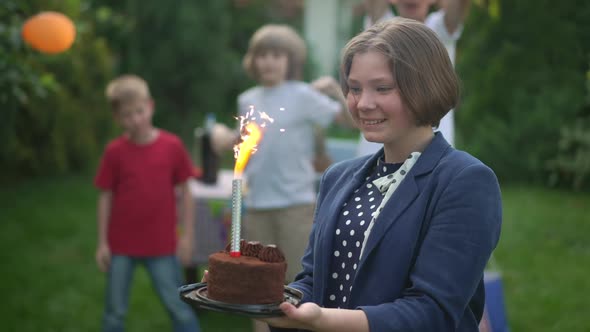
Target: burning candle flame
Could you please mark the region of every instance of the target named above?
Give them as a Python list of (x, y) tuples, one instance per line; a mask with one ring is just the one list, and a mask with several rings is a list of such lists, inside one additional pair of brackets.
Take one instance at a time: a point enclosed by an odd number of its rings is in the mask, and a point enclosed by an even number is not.
[(241, 257), (239, 242), (241, 231), (241, 221), (242, 175), (252, 153), (256, 151), (257, 145), (262, 137), (262, 128), (266, 127), (267, 122), (272, 123), (274, 120), (264, 112), (258, 112), (262, 123), (260, 126), (255, 123), (254, 111), (254, 107), (252, 104), (245, 116), (239, 117), (241, 142), (234, 147), (234, 153), (236, 160), (234, 170), (234, 179), (232, 182), (232, 221), (231, 244), (230, 256), (235, 257)]
[(258, 143), (262, 137), (262, 132), (259, 126), (254, 122), (249, 122), (244, 126), (242, 130), (241, 137), (242, 142), (238, 145), (234, 147), (236, 159), (234, 170), (234, 178), (237, 179), (241, 177), (250, 157), (251, 154), (256, 151), (256, 147)]

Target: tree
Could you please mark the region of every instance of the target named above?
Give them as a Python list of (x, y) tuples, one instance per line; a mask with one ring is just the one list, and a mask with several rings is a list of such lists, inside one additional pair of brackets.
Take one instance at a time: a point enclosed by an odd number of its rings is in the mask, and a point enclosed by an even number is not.
[(459, 138), (459, 146), (476, 155), (494, 169), (502, 179), (536, 181), (547, 179), (546, 162), (557, 154), (557, 141), (563, 126), (576, 120), (585, 105), (585, 76), (588, 69), (590, 28), (589, 24), (590, 2), (565, 2), (522, 0), (518, 1), (494, 0), (473, 8), (459, 46), (458, 70), (464, 86), (464, 97), (457, 114)]
[[(0, 141), (0, 161), (3, 177), (25, 176), (62, 173), (82, 170), (92, 165), (99, 155), (104, 141), (112, 132), (111, 120), (104, 101), (103, 86), (112, 74), (111, 57), (105, 40), (95, 36), (93, 32), (93, 13), (85, 8), (80, 1), (68, 1), (66, 5), (59, 2), (6, 0), (0, 6), (0, 93), (0, 110), (3, 120)], [(23, 21), (43, 10), (53, 10), (63, 12), (75, 21), (78, 31), (77, 40), (71, 49), (59, 55), (45, 55), (31, 49), (22, 42), (20, 31)]]

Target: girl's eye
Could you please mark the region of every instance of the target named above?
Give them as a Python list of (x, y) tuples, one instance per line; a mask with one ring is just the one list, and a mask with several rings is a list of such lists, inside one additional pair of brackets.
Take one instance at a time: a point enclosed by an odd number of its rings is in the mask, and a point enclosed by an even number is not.
[(378, 86), (376, 90), (379, 92), (388, 92), (392, 90), (394, 88), (390, 86), (380, 86), (379, 88)]
[(360, 94), (361, 90), (360, 88), (356, 87), (350, 87), (349, 90), (353, 95), (357, 95)]

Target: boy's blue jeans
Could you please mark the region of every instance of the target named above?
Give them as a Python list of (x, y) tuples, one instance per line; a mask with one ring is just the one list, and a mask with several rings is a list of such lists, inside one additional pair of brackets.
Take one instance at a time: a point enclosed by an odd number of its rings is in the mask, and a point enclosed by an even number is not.
[(182, 282), (181, 268), (176, 256), (165, 256), (142, 258), (137, 258), (126, 256), (113, 255), (111, 259), (106, 288), (106, 300), (103, 321), (103, 332), (115, 332), (124, 331), (124, 322), (128, 307), (130, 285), (136, 265), (140, 264), (144, 265), (152, 281), (152, 285), (169, 314), (172, 320), (174, 332), (196, 332), (200, 331), (198, 320), (191, 308), (180, 299), (178, 289)]

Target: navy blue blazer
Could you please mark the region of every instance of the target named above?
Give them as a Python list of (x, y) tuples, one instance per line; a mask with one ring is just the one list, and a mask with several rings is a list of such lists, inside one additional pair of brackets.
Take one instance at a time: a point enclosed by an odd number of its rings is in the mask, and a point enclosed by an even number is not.
[[(493, 171), (474, 157), (451, 147), (438, 132), (381, 212), (370, 234), (358, 266), (349, 298), (349, 308), (363, 309), (368, 319), (370, 331), (390, 331), (411, 332), (478, 331), (478, 324), (482, 316), (485, 297), (483, 279), (484, 268), (499, 239), (502, 215), (499, 184)], [(313, 227), (308, 247), (302, 259), (303, 270), (290, 285), (304, 292), (303, 302), (324, 303), (336, 224), (343, 204), (355, 190), (361, 185), (383, 151), (377, 154), (337, 163), (329, 168), (322, 177)]]

